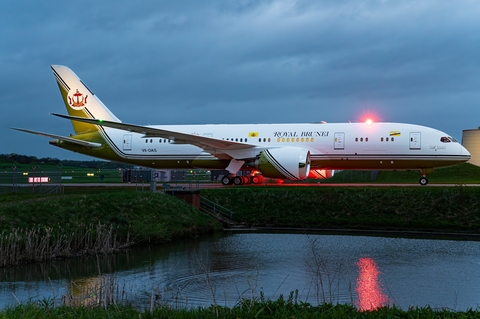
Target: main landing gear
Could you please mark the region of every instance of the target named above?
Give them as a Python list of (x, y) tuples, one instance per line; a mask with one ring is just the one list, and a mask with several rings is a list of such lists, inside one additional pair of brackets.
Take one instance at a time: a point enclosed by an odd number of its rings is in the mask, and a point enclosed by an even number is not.
[(245, 176), (227, 175), (229, 176), (224, 176), (221, 180), (222, 184), (225, 185), (232, 185), (255, 184), (259, 184), (263, 182), (263, 176), (259, 175), (249, 176)]

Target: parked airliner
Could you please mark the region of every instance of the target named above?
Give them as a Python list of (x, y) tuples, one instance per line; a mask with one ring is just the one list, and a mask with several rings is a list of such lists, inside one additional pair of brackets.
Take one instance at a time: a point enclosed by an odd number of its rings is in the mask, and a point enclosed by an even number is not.
[[(299, 180), (331, 176), (332, 170), (419, 170), (421, 174), (420, 183), (425, 186), (428, 182), (427, 175), (435, 168), (454, 165), (468, 161), (471, 155), (464, 147), (448, 134), (432, 128), (412, 124), (371, 122), (352, 123), (271, 124), (163, 125), (139, 125), (124, 123), (113, 114), (87, 86), (67, 66), (51, 65), (52, 69), (69, 115), (52, 114), (71, 121), (75, 134), (69, 137), (18, 128), (13, 129), (53, 138), (50, 144), (72, 151), (103, 159), (152, 168), (173, 169), (226, 169), (230, 174), (222, 179), (222, 184), (258, 183), (263, 177), (279, 179)], [(238, 171), (251, 171), (250, 176), (239, 176)]]

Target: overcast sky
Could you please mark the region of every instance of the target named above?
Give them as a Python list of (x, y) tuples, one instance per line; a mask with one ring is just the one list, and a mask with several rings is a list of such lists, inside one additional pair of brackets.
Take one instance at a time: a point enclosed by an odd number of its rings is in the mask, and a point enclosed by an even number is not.
[(464, 129), (477, 128), (480, 124), (480, 1), (421, 0), (369, 1), (260, 1), (238, 0), (198, 1), (32, 1), (6, 0), (0, 2), (0, 154), (12, 153), (64, 159), (91, 159), (50, 145), (47, 138), (14, 131), (9, 127), (20, 127), (62, 135), (74, 133), (69, 121), (51, 116), (50, 112), (67, 114), (49, 64), (61, 64), (71, 68), (121, 121), (138, 124), (267, 123), (360, 121), (369, 113), (381, 121), (421, 124), (442, 130), (460, 140)]

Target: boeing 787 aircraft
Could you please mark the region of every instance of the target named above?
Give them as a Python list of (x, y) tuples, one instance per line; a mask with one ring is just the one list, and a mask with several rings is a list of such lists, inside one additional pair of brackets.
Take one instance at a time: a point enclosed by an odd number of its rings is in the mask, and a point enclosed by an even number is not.
[[(53, 138), (50, 144), (72, 151), (103, 159), (152, 168), (173, 169), (226, 169), (230, 174), (222, 179), (222, 184), (258, 183), (263, 177), (279, 179), (300, 180), (308, 178), (323, 178), (333, 170), (419, 170), (421, 174), (420, 184), (427, 185), (427, 175), (435, 168), (449, 166), (465, 162), (470, 159), (470, 154), (464, 147), (449, 135), (436, 129), (412, 124), (364, 122), (358, 123), (265, 124), (169, 125), (139, 125), (124, 123), (113, 114), (87, 86), (67, 66), (51, 65), (69, 115), (52, 114), (71, 121), (76, 134), (69, 137), (18, 128), (13, 129)], [(250, 176), (237, 176), (239, 170), (252, 172)]]

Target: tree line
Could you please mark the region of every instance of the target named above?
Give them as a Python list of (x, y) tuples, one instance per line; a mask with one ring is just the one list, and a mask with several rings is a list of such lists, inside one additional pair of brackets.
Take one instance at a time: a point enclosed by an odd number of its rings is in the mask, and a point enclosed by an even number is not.
[(8, 154), (0, 154), (0, 163), (13, 164), (42, 164), (59, 165), (79, 167), (94, 168), (110, 169), (123, 168), (131, 168), (132, 165), (114, 162), (94, 160), (89, 161), (69, 160), (61, 160), (57, 158), (45, 157), (38, 158), (34, 156), (23, 155), (14, 153)]

